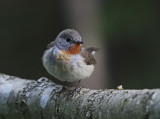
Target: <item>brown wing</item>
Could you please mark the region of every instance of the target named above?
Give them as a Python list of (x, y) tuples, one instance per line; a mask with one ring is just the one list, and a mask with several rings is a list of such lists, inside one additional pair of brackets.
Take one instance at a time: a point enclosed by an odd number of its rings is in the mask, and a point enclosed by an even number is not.
[[(96, 61), (94, 57), (91, 53), (93, 51), (95, 51), (90, 49), (89, 52), (87, 48), (87, 50), (84, 48), (82, 48), (82, 55), (85, 59), (85, 63), (88, 65), (96, 64)], [(90, 53), (90, 51), (91, 51), (91, 52)]]
[(54, 46), (54, 41), (50, 42), (47, 46), (47, 50), (48, 49)]

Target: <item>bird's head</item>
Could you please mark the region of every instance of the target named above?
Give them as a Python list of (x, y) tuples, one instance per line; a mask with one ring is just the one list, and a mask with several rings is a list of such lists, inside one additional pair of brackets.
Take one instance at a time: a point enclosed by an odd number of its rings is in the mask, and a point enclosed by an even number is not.
[(79, 54), (81, 51), (81, 44), (83, 44), (83, 43), (82, 39), (80, 35), (76, 30), (72, 29), (67, 29), (65, 30), (64, 30), (61, 32), (60, 33), (57, 37), (55, 41), (55, 44), (54, 45), (58, 48), (66, 53), (73, 55), (75, 54)]

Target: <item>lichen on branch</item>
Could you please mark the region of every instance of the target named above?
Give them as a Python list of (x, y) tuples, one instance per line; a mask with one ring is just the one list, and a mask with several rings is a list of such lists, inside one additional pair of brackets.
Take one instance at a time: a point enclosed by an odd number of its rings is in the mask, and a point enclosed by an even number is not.
[(148, 90), (150, 89), (138, 90), (116, 90), (112, 89), (100, 90), (94, 90), (83, 88), (78, 91), (73, 95), (70, 92), (73, 90), (67, 87), (64, 91), (62, 86), (54, 83), (46, 78), (42, 77), (36, 81), (34, 80), (29, 80), (7, 75), (3, 74), (0, 74), (0, 119), (15, 119), (13, 118), (20, 119), (36, 119), (34, 118), (41, 119), (160, 119), (160, 89), (156, 89)]

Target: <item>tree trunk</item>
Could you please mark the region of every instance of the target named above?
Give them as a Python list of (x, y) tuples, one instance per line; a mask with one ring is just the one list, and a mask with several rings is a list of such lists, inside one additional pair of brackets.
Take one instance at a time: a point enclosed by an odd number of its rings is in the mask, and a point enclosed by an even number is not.
[(160, 89), (155, 89), (151, 90), (147, 89), (141, 90), (115, 90), (111, 89), (101, 90), (92, 90), (84, 88), (81, 89), (74, 94), (71, 94), (71, 88), (69, 88), (62, 90), (63, 86), (55, 84), (46, 78), (41, 78), (36, 81), (23, 79), (16, 77), (0, 74), (0, 119), (160, 119)]

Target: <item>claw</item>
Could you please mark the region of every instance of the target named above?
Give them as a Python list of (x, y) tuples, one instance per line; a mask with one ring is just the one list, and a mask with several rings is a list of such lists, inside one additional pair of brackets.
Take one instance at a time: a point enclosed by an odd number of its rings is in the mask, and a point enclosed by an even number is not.
[(58, 94), (59, 94), (66, 90), (67, 89), (66, 86), (67, 82), (65, 81), (64, 85), (61, 90), (61, 91), (58, 92)]
[(82, 86), (79, 85), (81, 81), (82, 80), (79, 80), (76, 87), (75, 88), (75, 89), (70, 92), (70, 94), (69, 98), (71, 98), (73, 95), (81, 90)]

